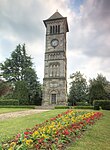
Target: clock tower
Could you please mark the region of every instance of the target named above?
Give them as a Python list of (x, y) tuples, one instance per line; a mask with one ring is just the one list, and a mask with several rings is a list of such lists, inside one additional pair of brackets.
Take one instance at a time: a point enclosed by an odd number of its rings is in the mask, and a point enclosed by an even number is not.
[(67, 17), (63, 17), (57, 10), (49, 19), (45, 20), (44, 19), (44, 23), (46, 28), (46, 40), (45, 51), (44, 70), (43, 89), (43, 96), (42, 105), (46, 106), (53, 105), (66, 105), (67, 103), (67, 67), (66, 48), (66, 34), (69, 30), (68, 28)]

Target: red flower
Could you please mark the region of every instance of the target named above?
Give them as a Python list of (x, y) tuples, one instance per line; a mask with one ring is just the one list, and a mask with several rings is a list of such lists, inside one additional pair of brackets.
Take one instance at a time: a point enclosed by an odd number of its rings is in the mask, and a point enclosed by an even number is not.
[(24, 132), (25, 136), (26, 135), (30, 134), (30, 132)]
[(42, 143), (44, 140), (44, 138), (42, 138), (38, 140), (38, 143)]
[(64, 136), (65, 135), (69, 135), (70, 133), (67, 129), (63, 131)]

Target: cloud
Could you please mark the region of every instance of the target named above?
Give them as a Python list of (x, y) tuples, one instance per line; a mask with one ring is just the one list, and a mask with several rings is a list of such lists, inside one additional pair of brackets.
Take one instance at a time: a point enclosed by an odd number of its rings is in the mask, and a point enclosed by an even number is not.
[[(73, 70), (69, 69), (71, 75), (72, 71), (75, 72), (76, 68), (81, 71), (82, 71), (87, 75), (94, 77), (93, 76), (98, 73), (101, 73), (107, 76), (108, 79), (110, 79), (109, 75), (110, 53), (110, 20), (109, 16), (110, 12), (110, 1), (108, 0), (100, 0), (100, 2), (97, 0), (87, 0), (80, 4), (80, 11), (78, 14), (74, 9), (74, 7), (71, 7), (71, 11), (74, 11), (74, 16), (73, 14), (71, 24), (70, 31), (71, 33), (69, 37), (69, 44), (68, 42), (69, 47), (69, 51), (70, 55), (69, 54), (67, 59), (72, 60), (73, 57), (73, 61), (72, 65), (70, 61), (68, 61), (68, 66), (72, 66), (69, 68), (73, 68)], [(78, 54), (77, 56), (74, 54)], [(72, 53), (73, 55), (70, 54)]]
[(110, 79), (110, 72), (109, 68), (110, 60), (109, 61), (110, 55), (110, 21), (109, 16), (110, 12), (109, 8), (110, 8), (110, 0), (100, 0), (100, 2), (97, 0), (61, 0), (57, 2), (56, 0), (50, 0), (46, 1), (42, 0), (21, 0), (17, 1), (13, 0), (9, 1), (10, 0), (0, 0), (0, 62), (5, 61), (6, 57), (10, 57), (11, 52), (15, 49), (17, 44), (22, 43), (20, 44), (26, 43), (27, 52), (33, 59), (34, 65), (41, 83), (43, 78), (44, 72), (44, 64), (45, 42), (45, 27), (43, 23), (43, 20), (47, 19), (58, 9), (61, 14), (65, 17), (67, 17), (69, 28), (69, 32), (67, 35), (67, 50), (68, 72), (68, 76), (74, 72), (79, 70), (83, 72), (87, 76), (92, 77), (96, 75), (97, 73), (101, 73), (105, 75)]
[[(27, 1), (26, 0), (20, 1), (22, 0), (17, 1), (13, 0), (10, 1), (6, 0), (5, 0), (1, 2), (0, 8), (1, 12), (0, 19), (1, 20), (0, 27), (2, 29), (3, 33), (6, 32), (6, 28), (7, 30), (9, 32), (7, 33), (12, 35), (18, 39), (21, 39), (25, 41), (30, 41), (37, 40), (38, 37), (42, 35), (43, 31), (41, 25), (42, 27), (42, 15), (40, 15), (40, 10), (44, 8), (41, 7), (43, 7), (39, 1), (31, 1), (33, 0)], [(44, 16), (43, 12), (42, 10), (42, 13)]]

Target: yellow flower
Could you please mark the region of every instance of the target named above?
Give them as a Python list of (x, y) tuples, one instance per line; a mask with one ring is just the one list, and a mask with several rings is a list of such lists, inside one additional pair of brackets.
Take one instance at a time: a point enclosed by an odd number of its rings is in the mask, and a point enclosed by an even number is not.
[(13, 150), (13, 147), (11, 147), (7, 150)]
[(26, 142), (27, 139), (25, 137), (22, 141), (22, 142)]
[(42, 138), (48, 138), (48, 136), (44, 134), (42, 134)]
[(15, 147), (16, 143), (14, 142), (13, 141), (10, 145), (10, 147)]
[(32, 135), (33, 137), (39, 134), (38, 130), (37, 132), (36, 130)]
[(14, 150), (15, 145), (16, 147), (16, 142), (12, 142), (10, 145), (10, 148), (7, 150)]
[(33, 142), (33, 140), (29, 139), (30, 140), (26, 140), (26, 145), (30, 146)]

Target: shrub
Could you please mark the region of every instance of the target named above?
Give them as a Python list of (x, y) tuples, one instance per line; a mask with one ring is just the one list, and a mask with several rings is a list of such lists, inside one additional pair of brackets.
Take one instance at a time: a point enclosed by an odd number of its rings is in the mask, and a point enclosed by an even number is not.
[(100, 110), (100, 109), (99, 105), (95, 105), (94, 108), (94, 110)]
[(35, 109), (35, 105), (0, 105), (0, 108), (24, 108)]
[(110, 110), (110, 100), (94, 100), (93, 105), (94, 105), (94, 109), (99, 106), (100, 107), (104, 110)]
[(76, 102), (76, 105), (79, 106), (89, 106), (88, 102)]
[(0, 105), (19, 105), (19, 100), (12, 99), (4, 100), (6, 99), (1, 100), (3, 99), (0, 100)]
[(75, 106), (72, 108), (77, 109), (93, 109), (95, 107), (91, 106)]
[(55, 109), (69, 109), (69, 106), (55, 106)]

